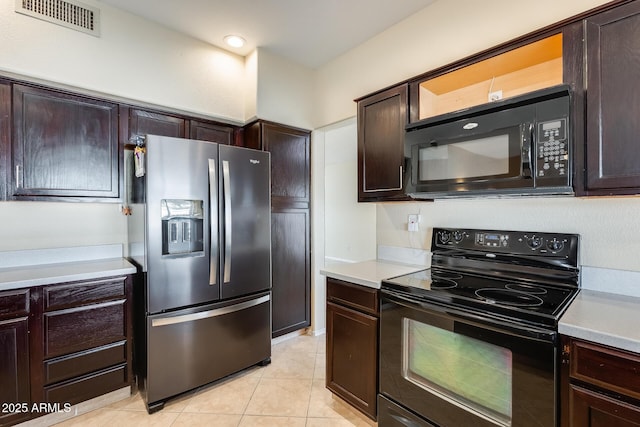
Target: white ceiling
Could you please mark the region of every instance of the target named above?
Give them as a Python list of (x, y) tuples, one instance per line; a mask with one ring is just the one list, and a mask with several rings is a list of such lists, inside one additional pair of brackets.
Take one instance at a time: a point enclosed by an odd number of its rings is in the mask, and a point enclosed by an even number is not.
[[(140, 16), (196, 38), (244, 56), (259, 47), (311, 68), (316, 68), (337, 57), (427, 6), (435, 0), (134, 0), (99, 0), (102, 2)], [(242, 35), (248, 42), (242, 49), (231, 49), (223, 44), (223, 37), (229, 34)]]

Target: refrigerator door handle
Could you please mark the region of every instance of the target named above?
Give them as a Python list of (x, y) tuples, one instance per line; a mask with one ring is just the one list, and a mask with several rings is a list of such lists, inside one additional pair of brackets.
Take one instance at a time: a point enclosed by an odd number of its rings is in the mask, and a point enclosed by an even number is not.
[(164, 326), (182, 323), (190, 322), (202, 319), (210, 318), (232, 313), (265, 303), (270, 300), (270, 295), (264, 295), (262, 297), (225, 307), (191, 314), (160, 318), (156, 319), (152, 319), (151, 324), (152, 327)]
[(232, 221), (231, 198), (231, 189), (230, 176), (229, 161), (224, 160), (223, 163), (223, 182), (224, 204), (224, 219), (225, 241), (224, 268), (224, 283), (229, 283), (231, 279), (231, 259), (232, 237)]
[(216, 178), (216, 159), (208, 159), (209, 191), (210, 228), (210, 247), (209, 260), (210, 264), (209, 269), (210, 270), (209, 285), (217, 285), (218, 246), (218, 204)]

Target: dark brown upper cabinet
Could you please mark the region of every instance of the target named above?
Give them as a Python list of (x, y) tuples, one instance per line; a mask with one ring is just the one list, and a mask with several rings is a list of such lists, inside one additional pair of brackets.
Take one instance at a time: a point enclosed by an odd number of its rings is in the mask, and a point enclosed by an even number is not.
[(234, 141), (234, 128), (230, 126), (225, 126), (198, 120), (190, 120), (190, 138), (193, 139), (228, 145), (233, 145)]
[(640, 128), (640, 41), (640, 2), (635, 1), (587, 18), (585, 22), (586, 64), (586, 141), (585, 150), (586, 162), (584, 195), (601, 195), (636, 194), (640, 193)]
[(244, 127), (244, 137), (242, 145), (247, 148), (260, 149), (271, 153), (271, 181), (272, 203), (274, 207), (308, 209), (310, 202), (310, 131), (266, 121), (259, 120)]
[(52, 90), (16, 84), (13, 88), (13, 138), (9, 196), (15, 199), (33, 199), (86, 197), (97, 198), (119, 198), (118, 104), (105, 101)]
[[(128, 135), (126, 143), (130, 140), (131, 137), (149, 134), (180, 138), (188, 138), (187, 125), (187, 121), (184, 117), (155, 112), (129, 107), (121, 107), (121, 126), (128, 126), (128, 132), (121, 128), (121, 133)], [(122, 123), (123, 118), (126, 120)]]
[(357, 108), (358, 134), (357, 138), (358, 150), (358, 202), (406, 199), (403, 187), (404, 150), (404, 141), (405, 127), (408, 121), (408, 86), (403, 84), (357, 100)]
[(7, 195), (7, 179), (10, 166), (11, 140), (11, 86), (9, 82), (0, 80), (0, 201), (6, 199)]
[(310, 198), (310, 131), (297, 129), (269, 123), (263, 123), (263, 150), (271, 153), (271, 159), (272, 203), (283, 207), (298, 208), (309, 208)]

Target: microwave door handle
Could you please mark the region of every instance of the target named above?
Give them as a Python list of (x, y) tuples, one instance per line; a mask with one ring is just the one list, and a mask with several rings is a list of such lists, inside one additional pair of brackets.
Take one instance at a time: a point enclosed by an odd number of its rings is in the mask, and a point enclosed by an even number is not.
[(217, 192), (216, 169), (216, 159), (208, 159), (209, 189), (210, 233), (210, 243), (209, 260), (210, 264), (209, 268), (210, 274), (209, 281), (209, 285), (217, 285), (217, 279), (218, 251), (219, 246), (218, 239), (218, 201)]
[(532, 123), (523, 126), (523, 129), (521, 135), (521, 148), (523, 169), (522, 171), (524, 178), (533, 178), (532, 167), (532, 152), (534, 149), (534, 127)]

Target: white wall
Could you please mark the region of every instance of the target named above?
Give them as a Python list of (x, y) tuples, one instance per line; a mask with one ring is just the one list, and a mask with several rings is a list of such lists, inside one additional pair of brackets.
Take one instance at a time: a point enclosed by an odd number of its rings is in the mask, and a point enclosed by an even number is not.
[(376, 258), (376, 236), (372, 231), (376, 226), (376, 211), (375, 204), (357, 203), (357, 188), (358, 182), (357, 159), (357, 127), (355, 117), (323, 129), (325, 133), (324, 148), (325, 194), (324, 201), (325, 205), (324, 210), (325, 229), (324, 246), (326, 259), (351, 262), (362, 261)]
[(0, 1), (0, 70), (144, 102), (217, 117), (235, 122), (243, 122), (245, 93), (244, 58), (180, 34), (93, 0), (83, 0), (101, 10), (101, 36), (96, 37), (16, 13), (13, 0)]
[(325, 266), (325, 262), (338, 261), (355, 262), (376, 258), (376, 208), (375, 204), (357, 204), (356, 119), (352, 118), (315, 130), (312, 135), (312, 230), (312, 326), (314, 333), (319, 334), (325, 331), (326, 325), (325, 311), (326, 295), (325, 277), (318, 273)]
[(258, 61), (257, 70), (258, 81), (257, 90), (257, 118), (281, 123), (296, 127), (312, 130), (313, 126), (312, 114), (314, 104), (313, 75), (311, 70), (272, 53), (265, 49), (259, 48), (257, 52)]
[(120, 244), (126, 241), (126, 217), (120, 213), (120, 204), (70, 203), (37, 202), (0, 202), (0, 251), (52, 248), (109, 244)]
[(607, 2), (609, 0), (540, 0), (533, 3), (520, 0), (489, 0), (481, 2), (474, 0), (438, 0), (424, 9), (317, 70), (316, 77), (316, 96), (317, 110), (315, 116), (316, 128), (354, 116), (356, 112), (355, 99), (512, 39)]
[[(431, 227), (482, 228), (504, 230), (539, 231), (576, 233), (581, 235), (581, 246), (580, 263), (587, 266), (616, 269), (640, 271), (640, 203), (640, 197), (592, 198), (559, 197), (555, 198), (533, 198), (469, 200), (443, 200), (434, 202), (379, 204), (377, 215), (377, 232), (378, 244), (407, 247), (430, 248)], [(417, 233), (406, 232), (407, 215), (419, 212), (422, 216), (421, 231)]]

